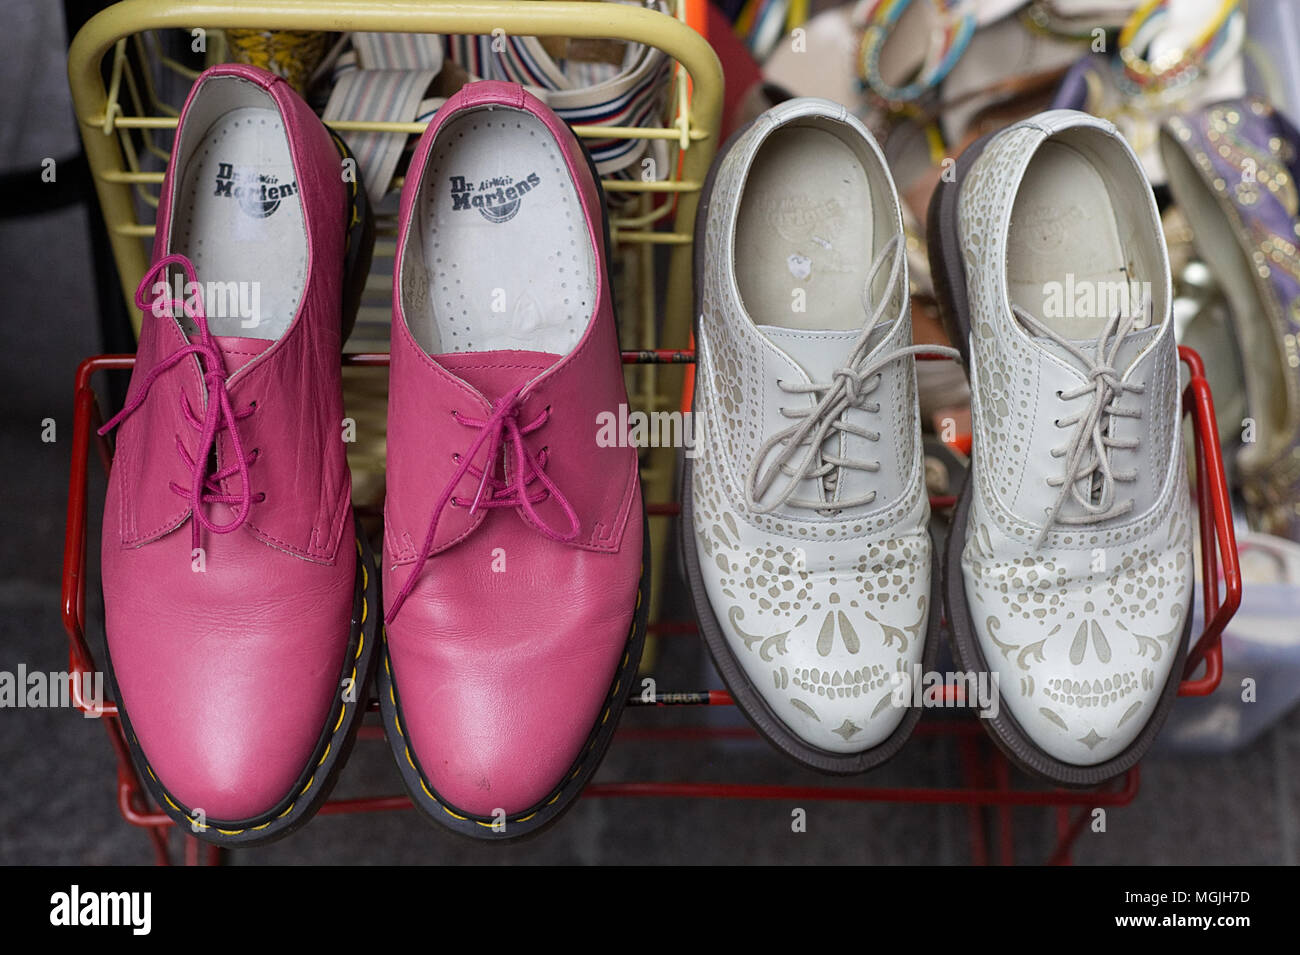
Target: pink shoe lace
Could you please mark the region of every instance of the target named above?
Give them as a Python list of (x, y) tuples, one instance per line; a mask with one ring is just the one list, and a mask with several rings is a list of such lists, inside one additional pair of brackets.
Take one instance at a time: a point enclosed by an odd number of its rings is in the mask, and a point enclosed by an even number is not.
[[(391, 623), (414, 586), (424, 564), (430, 558), (437, 526), (446, 506), (469, 507), (471, 515), (480, 507), (490, 508), (513, 507), (537, 530), (550, 539), (560, 542), (573, 541), (579, 532), (579, 521), (575, 511), (545, 470), (546, 449), (534, 456), (522, 439), (541, 428), (549, 418), (549, 406), (528, 424), (518, 424), (521, 386), (495, 401), (491, 415), (485, 420), (468, 418), (456, 412), (451, 413), (459, 424), (479, 430), (479, 434), (465, 454), (453, 455), (459, 466), (443, 490), (433, 510), (425, 539), (414, 566), (385, 616), (385, 622)], [(535, 510), (535, 505), (549, 496), (555, 498), (568, 518), (569, 531), (562, 533), (545, 522)], [(467, 473), (480, 479), (476, 494), (472, 501), (453, 495), (457, 484)], [(513, 451), (513, 458), (502, 462), (504, 479), (492, 474), (499, 452)], [(475, 467), (471, 462), (485, 443), (488, 449), (483, 469)], [(536, 481), (542, 487), (531, 487)]]
[[(191, 457), (178, 436), (176, 440), (177, 451), (191, 476), (189, 488), (170, 481), (171, 491), (187, 499), (192, 508), (192, 548), (199, 549), (200, 527), (217, 534), (230, 533), (243, 525), (253, 504), (266, 499), (264, 494), (251, 494), (248, 467), (258, 458), (258, 449), (246, 454), (234, 423), (251, 415), (256, 408), (256, 401), (241, 411), (234, 411), (226, 386), (226, 372), (224, 358), (210, 333), (200, 296), (192, 296), (196, 303), (174, 299), (145, 301), (145, 294), (160, 277), (165, 283), (167, 267), (175, 264), (184, 272), (188, 288), (197, 286), (196, 272), (190, 260), (182, 254), (171, 254), (161, 259), (148, 270), (137, 289), (135, 300), (137, 307), (162, 318), (167, 308), (175, 316), (178, 308), (195, 323), (199, 331), (199, 340), (179, 348), (152, 368), (125, 407), (99, 430), (100, 435), (106, 434), (143, 404), (153, 383), (189, 355), (195, 355), (200, 365), (208, 396), (203, 420), (196, 416), (186, 397), (182, 393), (181, 406), (185, 418), (200, 434), (198, 453)], [(236, 463), (207, 474), (207, 465), (220, 431), (229, 429)], [(218, 525), (205, 514), (202, 505), (215, 503), (236, 506), (236, 516), (228, 523)], [(239, 475), (241, 488), (239, 494), (226, 494), (219, 483), (235, 474)]]

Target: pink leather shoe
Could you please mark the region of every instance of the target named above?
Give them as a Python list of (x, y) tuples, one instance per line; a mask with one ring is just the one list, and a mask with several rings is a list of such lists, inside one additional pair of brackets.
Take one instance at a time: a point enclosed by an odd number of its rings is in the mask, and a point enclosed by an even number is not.
[(126, 405), (102, 430), (119, 427), (103, 520), (102, 567), (109, 666), (130, 747), (153, 798), (179, 823), (210, 842), (237, 847), (277, 839), (305, 822), (323, 800), (346, 756), (365, 707), (378, 607), (373, 561), (353, 516), (344, 442), (340, 362), (345, 298), (353, 308), (370, 259), (364, 189), (341, 174), (346, 151), (283, 80), (252, 66), (222, 65), (201, 74), (184, 106), (159, 205), (153, 262), (136, 295), (145, 315)]
[(600, 424), (626, 400), (608, 272), (608, 231), (601, 188), (584, 150), (558, 116), (518, 85), (482, 81), (465, 87), (441, 108), (419, 142), (403, 191), (395, 267), (383, 572), (387, 629), (378, 685), (386, 731), (412, 798), (431, 818), (459, 833), (491, 840), (527, 835), (555, 820), (582, 790), (609, 744), (639, 662), (645, 628), (646, 542), (636, 451)]

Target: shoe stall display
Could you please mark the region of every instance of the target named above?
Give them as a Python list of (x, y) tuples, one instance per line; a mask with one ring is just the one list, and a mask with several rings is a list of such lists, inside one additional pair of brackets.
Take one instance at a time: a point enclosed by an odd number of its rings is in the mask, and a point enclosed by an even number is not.
[[(376, 568), (365, 536), (353, 514), (350, 477), (337, 423), (342, 420), (341, 355), (369, 263), (364, 192), (335, 173), (348, 151), (283, 80), (254, 66), (214, 66), (198, 79), (178, 120), (176, 141), (161, 192), (152, 259), (135, 298), (144, 319), (126, 405), (98, 433), (117, 430), (101, 540), (108, 671), (132, 755), (156, 803), (185, 826), (198, 822), (222, 845), (249, 845), (280, 837), (306, 822), (328, 793), (360, 726), (364, 706), (336, 688), (369, 681), (376, 648)], [(258, 290), (252, 316), (206, 314), (202, 281)]]
[[(385, 613), (384, 659), (378, 685), (385, 730), (413, 799), (434, 820), (466, 835), (493, 838), (525, 836), (553, 822), (582, 791), (608, 748), (642, 658), (650, 567), (636, 449), (624, 442), (604, 443), (593, 423), (627, 405), (609, 277), (608, 222), (596, 168), (561, 118), (517, 84), (485, 81), (468, 84), (446, 102), (422, 136), (404, 187), (394, 280), (394, 345), (390, 368), (389, 445), (382, 581)], [(502, 327), (497, 313), (470, 305), (496, 296), (523, 303), (539, 320), (528, 328)]]
[[(110, 700), (77, 702), (103, 718), (117, 762), (120, 814), (148, 834), (159, 862), (205, 862), (291, 835), (319, 815), (415, 810), (436, 829), (480, 844), (569, 838), (580, 798), (807, 800), (968, 807), (972, 862), (1020, 862), (1011, 808), (1047, 810), (1054, 834), (1046, 862), (1065, 863), (1098, 809), (1122, 811), (1139, 797), (1143, 757), (1186, 758), (1253, 739), (1296, 700), (1250, 713), (1249, 729), (1216, 735), (1253, 666), (1300, 673), (1300, 643), (1282, 634), (1300, 586), (1300, 274), (1299, 137), (1284, 104), (1245, 90), (1246, 14), (1236, 0), (859, 0), (855, 3), (575, 0), (206, 2), (198, 24), (178, 0), (126, 0), (91, 17), (68, 49), (73, 101), (137, 351), (87, 357), (78, 370), (61, 601), (72, 674), (105, 674)], [(692, 779), (596, 776), (608, 754), (633, 737), (662, 746), (717, 746)], [(953, 740), (961, 772), (884, 787), (873, 774), (923, 736)], [(337, 797), (332, 790), (356, 744), (395, 762), (403, 792)], [(761, 745), (783, 754), (799, 785), (720, 776)], [(690, 642), (704, 685), (657, 686), (655, 669), (670, 641)], [(738, 54), (764, 73), (735, 115), (724, 115), (724, 61)], [(1261, 560), (1259, 600), (1244, 603), (1237, 534)], [(199, 27), (211, 41), (183, 64), (164, 50)]]
[[(894, 673), (934, 669), (939, 644), (935, 560), (929, 532), (913, 354), (941, 350), (912, 342), (900, 204), (879, 146), (843, 105), (804, 97), (774, 107), (737, 135), (719, 155), (703, 195), (697, 223), (697, 384), (694, 391), (695, 448), (682, 476), (685, 563), (696, 615), (715, 663), (738, 706), (774, 745), (806, 765), (832, 774), (861, 773), (901, 749), (921, 715), (920, 701), (894, 706)], [(806, 312), (788, 306), (791, 272), (823, 279), (810, 285)], [(796, 211), (800, 205), (845, 210), (833, 219), (804, 225)], [(812, 227), (820, 234), (796, 263), (789, 249)]]
[[(930, 255), (942, 312), (961, 348), (972, 386), (973, 453), (969, 478), (957, 501), (946, 561), (946, 608), (958, 659), (967, 670), (999, 673), (1005, 710), (985, 723), (1017, 764), (1064, 785), (1096, 784), (1125, 771), (1149, 748), (1173, 700), (1190, 631), (1192, 588), (1191, 500), (1181, 445), (1179, 393), (1167, 255), (1155, 200), (1136, 155), (1112, 125), (1077, 111), (1047, 111), (965, 150), (952, 183), (940, 183), (929, 212)], [(1056, 309), (1050, 297), (1069, 282), (1132, 290), (1116, 299), (1116, 312)], [(1054, 232), (1065, 208), (1075, 214), (1069, 229)]]

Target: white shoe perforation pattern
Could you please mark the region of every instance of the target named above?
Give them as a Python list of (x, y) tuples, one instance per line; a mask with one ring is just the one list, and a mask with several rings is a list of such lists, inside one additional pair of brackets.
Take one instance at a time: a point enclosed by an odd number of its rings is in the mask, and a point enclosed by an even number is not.
[[(1109, 218), (1128, 216), (1133, 228), (1119, 227), (1122, 254), (1098, 241), (1108, 259), (1089, 263), (1062, 253), (1053, 277), (1041, 264), (1025, 276), (1012, 272), (1027, 244), (1053, 224), (1017, 196), (1024, 189), (1057, 203), (1047, 179), (1063, 175), (1079, 190), (1079, 176), (1049, 147), (1047, 173), (1026, 174), (1052, 123), (1028, 124), (1003, 132), (987, 146), (960, 187), (959, 214), (970, 306), (974, 444), (971, 503), (961, 560), (966, 613), (984, 661), (997, 676), (1004, 705), (1035, 747), (1068, 767), (1092, 767), (1121, 756), (1153, 716), (1177, 658), (1192, 597), (1191, 511), (1179, 440), (1176, 358), (1164, 288), (1168, 269), (1153, 204), (1135, 162), (1127, 171), (1119, 160), (1121, 140), (1101, 152), (1109, 127), (1089, 118), (1047, 114), (1056, 123), (1083, 128), (1071, 135), (1094, 146), (1090, 161), (1111, 163), (1101, 198), (1109, 208), (1092, 218), (1104, 225), (1099, 239), (1111, 235)], [(1128, 395), (1126, 405), (1142, 404), (1142, 468), (1132, 490), (1140, 500), (1133, 514), (1082, 526), (1054, 526), (1039, 540), (1046, 508), (1056, 493), (1044, 479), (1059, 474), (1064, 464), (1048, 453), (1064, 433), (1053, 427), (1052, 417), (1074, 412), (1051, 395), (1075, 387), (1084, 376), (1022, 328), (1006, 306), (1020, 277), (1023, 290), (1080, 268), (1086, 280), (1111, 280), (1114, 260), (1137, 263), (1127, 274), (1152, 281), (1157, 297), (1155, 345), (1118, 369), (1146, 387), (1143, 396)], [(1012, 207), (1028, 215), (1029, 235), (1012, 236), (1007, 220)], [(1084, 336), (1093, 329), (1076, 324), (1067, 330)]]
[[(799, 368), (758, 326), (785, 328), (847, 353), (872, 321), (873, 298), (862, 294), (874, 249), (903, 233), (898, 203), (883, 160), (866, 130), (833, 103), (794, 99), (769, 112), (720, 157), (708, 199), (700, 267), (697, 383), (694, 399), (696, 438), (689, 491), (693, 554), (700, 570), (696, 600), (707, 599), (705, 632), (715, 659), (734, 660), (742, 698), (751, 688), (756, 699), (745, 712), (761, 723), (770, 711), (783, 749), (814, 765), (867, 765), (878, 746), (883, 754), (911, 715), (894, 690), (927, 653), (931, 616), (931, 546), (921, 460), (914, 371), (910, 354), (885, 368), (871, 400), (880, 411), (861, 415), (861, 426), (881, 436), (846, 453), (881, 462), (859, 489), (879, 491), (871, 503), (823, 513), (782, 508), (762, 514), (747, 503), (744, 480), (765, 439), (791, 423), (778, 409), (795, 401), (774, 382)], [(910, 315), (899, 298), (870, 353), (885, 353), (911, 344)], [(807, 323), (790, 311), (793, 287), (812, 289)], [(831, 141), (819, 169), (796, 143)], [(815, 368), (813, 377), (826, 378), (827, 368)], [(784, 121), (800, 125), (785, 136)], [(810, 128), (821, 135), (799, 140)], [(789, 346), (792, 335), (774, 336)]]

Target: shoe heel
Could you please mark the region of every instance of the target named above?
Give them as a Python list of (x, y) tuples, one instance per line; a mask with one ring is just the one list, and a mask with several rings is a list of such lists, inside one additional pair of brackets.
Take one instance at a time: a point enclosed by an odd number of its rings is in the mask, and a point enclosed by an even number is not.
[(330, 132), (342, 159), (353, 161), (354, 178), (345, 184), (348, 188), (346, 222), (348, 223), (346, 240), (342, 306), (342, 342), (346, 342), (354, 328), (366, 279), (372, 262), (374, 241), (374, 220), (359, 164), (347, 144), (337, 133)]
[(942, 323), (951, 343), (960, 351), (964, 365), (968, 370), (970, 365), (969, 344), (970, 325), (968, 301), (958, 217), (959, 196), (962, 182), (993, 136), (992, 132), (972, 142), (957, 159), (952, 180), (941, 180), (934, 190), (927, 210), (926, 227), (932, 281)]

